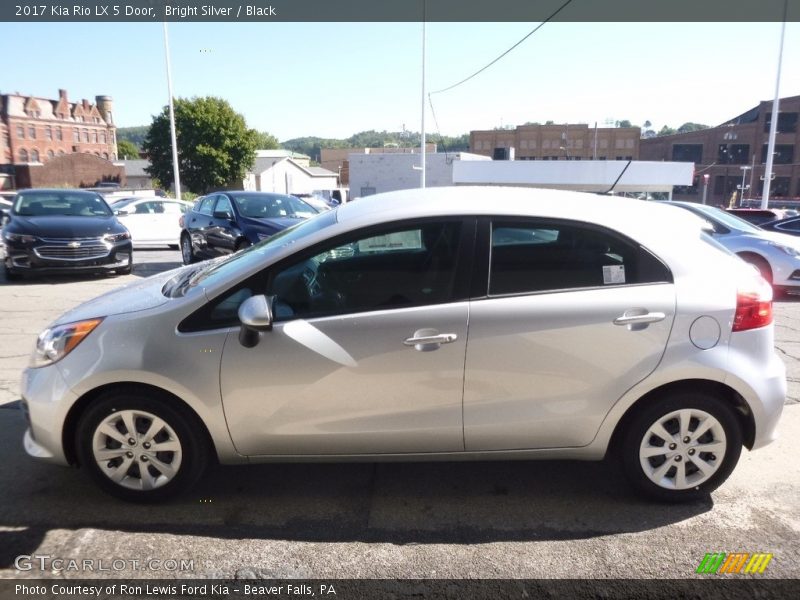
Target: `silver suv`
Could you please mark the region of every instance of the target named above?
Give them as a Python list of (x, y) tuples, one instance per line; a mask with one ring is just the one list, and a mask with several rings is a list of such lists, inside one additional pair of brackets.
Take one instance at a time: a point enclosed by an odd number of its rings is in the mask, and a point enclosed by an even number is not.
[(773, 440), (786, 393), (785, 370), (773, 347), (772, 291), (758, 273), (710, 241), (697, 218), (670, 207), (645, 202), (545, 190), (458, 187), (406, 191), (361, 199), (303, 222), (235, 255), (170, 271), (106, 294), (65, 314), (39, 336), (31, 364), (23, 376), (24, 407), (30, 423), (23, 442), (30, 455), (58, 464), (81, 464), (105, 491), (130, 500), (159, 500), (195, 482), (212, 458), (224, 463), (309, 460), (600, 459), (613, 452), (636, 489), (658, 499), (684, 500), (706, 495), (728, 478), (744, 446), (754, 450)]

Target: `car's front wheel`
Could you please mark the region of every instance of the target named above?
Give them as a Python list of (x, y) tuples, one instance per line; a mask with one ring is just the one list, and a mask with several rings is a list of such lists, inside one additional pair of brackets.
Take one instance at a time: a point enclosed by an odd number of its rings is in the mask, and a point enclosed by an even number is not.
[(729, 476), (738, 462), (742, 445), (741, 427), (730, 405), (715, 397), (700, 393), (676, 393), (653, 401), (636, 412), (623, 433), (621, 448), (623, 468), (629, 480), (636, 489), (649, 497), (664, 501), (685, 501), (703, 498), (722, 484)]
[(195, 256), (190, 236), (188, 234), (184, 234), (181, 238), (181, 244), (180, 244), (183, 263), (184, 265), (188, 265), (196, 262), (196, 256)]
[(96, 400), (80, 419), (77, 430), (76, 446), (80, 463), (106, 492), (125, 500), (141, 502), (158, 501), (178, 493), (197, 481), (207, 466), (210, 448), (201, 426), (190, 411), (158, 394), (149, 395), (123, 390), (107, 392)]

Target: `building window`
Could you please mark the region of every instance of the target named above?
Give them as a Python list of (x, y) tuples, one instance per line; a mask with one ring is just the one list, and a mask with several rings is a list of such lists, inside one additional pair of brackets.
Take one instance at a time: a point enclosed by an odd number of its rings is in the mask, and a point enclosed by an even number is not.
[(77, 143), (81, 142), (80, 141), (80, 133), (78, 129), (74, 129), (73, 132), (73, 141)]
[(57, 127), (56, 130), (56, 140), (61, 141), (63, 140), (63, 133), (61, 127)]
[[(773, 164), (790, 164), (793, 162), (794, 150), (794, 146), (790, 144), (776, 144), (774, 148), (774, 153)], [(761, 160), (762, 164), (766, 164), (768, 145), (764, 144), (762, 148), (762, 153)]]
[(116, 160), (117, 157), (115, 153), (114, 155), (112, 152), (111, 156), (111, 160)]
[(748, 164), (750, 161), (750, 149), (749, 144), (720, 144), (718, 148), (718, 155), (717, 162), (721, 164)]
[(62, 150), (59, 150), (58, 152), (58, 156), (64, 156), (65, 154), (66, 153)]
[(98, 152), (94, 152), (94, 155), (98, 157), (100, 157), (100, 153)]
[(109, 156), (107, 152), (104, 152), (102, 155), (103, 158), (107, 160), (108, 160)]
[(18, 139), (24, 139), (25, 137), (24, 128), (21, 124), (16, 127), (17, 135)]
[(618, 149), (623, 149), (625, 146), (625, 140), (621, 139), (616, 139), (615, 142), (615, 148)]
[(98, 134), (96, 130), (92, 132), (92, 142), (96, 144), (97, 142), (98, 144)]
[[(794, 133), (797, 131), (798, 113), (786, 113), (780, 112), (778, 116), (777, 133)], [(766, 114), (764, 132), (770, 132), (772, 112)]]
[(100, 135), (100, 143), (105, 144), (106, 144), (106, 136), (105, 132), (101, 132)]
[(87, 129), (83, 129), (82, 134), (82, 138), (85, 144), (89, 142), (89, 134)]
[(28, 129), (28, 135), (30, 139), (36, 139), (36, 130), (35, 126), (29, 126)]
[(20, 149), (19, 154), (19, 158), (20, 162), (25, 163), (27, 163), (29, 158), (27, 150), (23, 149)]
[(110, 125), (113, 121), (112, 119), (112, 115), (111, 111), (107, 111), (106, 114), (106, 120)]
[(45, 139), (49, 141), (52, 141), (52, 129), (50, 126), (46, 126), (48, 127), (45, 127)]
[(53, 159), (55, 155), (53, 151), (54, 150), (49, 150), (48, 149), (47, 154), (48, 159)]
[(675, 162), (691, 162), (699, 164), (702, 164), (703, 144), (674, 144), (672, 148), (672, 156), (671, 160)]
[(30, 156), (31, 162), (40, 162), (40, 158), (38, 150), (34, 149), (31, 152)]

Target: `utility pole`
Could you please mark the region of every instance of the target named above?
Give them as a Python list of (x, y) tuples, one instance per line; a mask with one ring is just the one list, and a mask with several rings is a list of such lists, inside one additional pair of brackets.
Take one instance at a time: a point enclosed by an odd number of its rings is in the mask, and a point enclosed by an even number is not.
[(770, 188), (773, 175), (773, 167), (775, 143), (779, 113), (779, 99), (780, 83), (785, 30), (788, 7), (788, 0), (784, 1), (784, 9), (779, 48), (778, 66), (776, 78), (775, 95), (773, 103), (765, 170), (763, 191), (760, 208), (764, 210), (768, 208)]
[(174, 113), (172, 83), (170, 61), (170, 56), (168, 40), (167, 24), (165, 20), (163, 25), (166, 65), (167, 79), (169, 100), (168, 104), (169, 108), (170, 127), (172, 147), (172, 152), (174, 176), (174, 187), (176, 199), (181, 201), (181, 191), (179, 171), (177, 143)]
[(425, 47), (426, 41), (425, 5), (423, 5), (422, 38), (422, 87), (421, 118), (421, 179), (420, 186), (423, 190), (426, 186), (426, 134), (425, 129), (426, 95), (425, 67), (426, 59), (426, 51)]

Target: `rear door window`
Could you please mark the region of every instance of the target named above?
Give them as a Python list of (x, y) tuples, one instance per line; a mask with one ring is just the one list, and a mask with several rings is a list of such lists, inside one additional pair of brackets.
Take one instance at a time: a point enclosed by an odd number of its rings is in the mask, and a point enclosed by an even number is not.
[(489, 294), (493, 296), (585, 288), (592, 288), (672, 281), (671, 274), (666, 266), (649, 251), (627, 238), (603, 228), (566, 222), (554, 222), (494, 221), (491, 230), (491, 248), (489, 282)]

